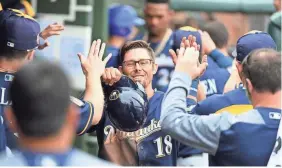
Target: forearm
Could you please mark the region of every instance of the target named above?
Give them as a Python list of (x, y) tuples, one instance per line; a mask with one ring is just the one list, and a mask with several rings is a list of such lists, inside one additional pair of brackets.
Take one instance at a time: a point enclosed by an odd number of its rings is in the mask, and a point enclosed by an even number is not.
[(95, 109), (95, 113), (93, 117), (92, 124), (92, 125), (96, 125), (100, 120), (102, 116), (103, 112), (104, 104), (104, 96), (100, 77), (98, 76), (89, 75), (89, 77), (86, 77), (86, 88), (85, 93), (84, 100), (89, 102), (93, 104)]
[(205, 124), (203, 120), (200, 116), (187, 114), (186, 111), (186, 98), (189, 92), (189, 87), (191, 84), (191, 79), (189, 76), (175, 72), (169, 86), (169, 88), (163, 100), (162, 106), (161, 121), (160, 119), (162, 130), (166, 132), (183, 144), (202, 149), (203, 150), (212, 154), (214, 154), (217, 146), (216, 146), (218, 138), (218, 132), (217, 127), (205, 127)]
[(228, 57), (227, 57), (218, 50), (217, 49), (213, 49), (215, 50), (212, 50), (209, 54), (210, 57), (217, 63), (219, 67), (223, 68), (227, 68), (231, 66), (232, 66), (232, 59)]

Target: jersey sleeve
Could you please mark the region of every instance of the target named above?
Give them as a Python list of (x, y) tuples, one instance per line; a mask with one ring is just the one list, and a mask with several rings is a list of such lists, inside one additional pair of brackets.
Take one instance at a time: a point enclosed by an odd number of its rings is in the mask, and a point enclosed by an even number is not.
[(181, 73), (175, 73), (172, 78), (168, 91), (166, 93), (162, 103), (161, 122), (162, 131), (166, 132), (181, 143), (196, 148), (203, 150), (203, 151), (213, 155), (215, 154), (218, 148), (219, 141), (222, 129), (223, 131), (230, 127), (232, 119), (230, 114), (226, 113), (218, 114), (214, 114), (207, 116), (202, 116), (191, 114), (186, 113), (186, 97), (189, 91), (189, 86), (191, 85), (191, 81), (190, 77), (185, 74)]
[(79, 123), (77, 129), (77, 133), (78, 135), (82, 135), (87, 132), (90, 127), (91, 127), (94, 114), (94, 107), (92, 103), (85, 101), (83, 101), (73, 97), (71, 97), (71, 101), (79, 107), (79, 112), (80, 118)]
[(218, 50), (216, 49), (212, 51), (209, 55), (218, 65), (219, 67), (223, 68), (227, 68), (232, 66), (232, 59), (229, 57), (227, 57)]

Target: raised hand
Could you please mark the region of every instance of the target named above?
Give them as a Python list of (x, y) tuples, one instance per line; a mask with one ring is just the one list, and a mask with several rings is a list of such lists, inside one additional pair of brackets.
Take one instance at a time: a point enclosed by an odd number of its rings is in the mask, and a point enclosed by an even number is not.
[(60, 35), (63, 30), (64, 30), (64, 26), (60, 24), (56, 23), (52, 23), (54, 24), (51, 24), (44, 29), (39, 35), (41, 38), (45, 40), (45, 43), (37, 47), (41, 50), (49, 46), (51, 44), (46, 40), (50, 37), (56, 35)]
[[(104, 61), (102, 60), (106, 44), (104, 43), (102, 43), (102, 47), (101, 44), (101, 40), (99, 39), (96, 41), (95, 39), (92, 44), (87, 58), (85, 58), (80, 52), (78, 55), (81, 65), (83, 72), (86, 77), (88, 77), (91, 75), (97, 76), (101, 77), (105, 69), (105, 67), (110, 58), (111, 58), (112, 54), (109, 54), (104, 60)], [(101, 48), (99, 47), (101, 46)]]
[(201, 33), (202, 43), (204, 54), (209, 55), (212, 51), (212, 50), (216, 49), (216, 46), (214, 42), (210, 36), (206, 31), (202, 32), (204, 31), (199, 30), (200, 35)]
[(207, 66), (207, 60), (205, 55), (203, 59), (204, 60), (206, 60), (201, 63), (199, 63), (199, 50), (198, 46), (194, 44), (191, 47), (189, 40), (183, 40), (181, 43), (180, 48), (177, 55), (176, 66), (175, 71), (179, 72), (183, 72), (190, 76), (193, 80), (203, 74)]
[[(198, 50), (200, 49), (200, 44), (199, 46), (196, 42), (196, 37), (191, 35), (190, 34), (186, 40), (186, 37), (183, 37), (180, 45), (180, 48), (182, 44), (182, 47), (192, 47), (192, 46)], [(177, 56), (179, 52), (179, 49), (176, 50), (176, 53), (174, 50), (170, 49), (169, 52), (174, 64), (176, 65), (177, 61)]]

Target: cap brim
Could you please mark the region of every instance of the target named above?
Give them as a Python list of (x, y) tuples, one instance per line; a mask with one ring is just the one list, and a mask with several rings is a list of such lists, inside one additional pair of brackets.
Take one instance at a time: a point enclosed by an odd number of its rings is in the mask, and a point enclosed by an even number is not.
[(134, 25), (137, 26), (142, 26), (146, 23), (145, 22), (142, 18), (137, 17), (134, 21)]

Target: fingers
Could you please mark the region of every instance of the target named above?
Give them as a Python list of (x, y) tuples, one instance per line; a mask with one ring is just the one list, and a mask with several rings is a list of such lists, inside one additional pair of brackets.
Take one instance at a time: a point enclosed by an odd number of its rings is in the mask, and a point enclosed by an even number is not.
[(89, 51), (88, 57), (91, 56), (92, 56), (94, 55), (94, 51), (96, 46), (96, 41), (95, 39), (92, 43), (91, 47)]
[(84, 56), (80, 53), (77, 54), (77, 55), (79, 59), (81, 64), (82, 64), (86, 61), (85, 60)]
[(115, 83), (120, 80), (121, 76), (121, 74), (118, 69), (114, 68), (106, 68), (102, 76), (103, 81), (107, 84), (111, 86)]
[(199, 65), (198, 68), (198, 69), (200, 76), (203, 75), (203, 74), (205, 71), (208, 65), (208, 63), (203, 63)]
[(103, 61), (105, 65), (106, 65), (112, 56), (112, 53), (111, 53), (103, 60), (105, 61)]
[(99, 53), (99, 58), (102, 60), (104, 53), (106, 44), (104, 43), (103, 42)]
[(94, 51), (94, 56), (98, 56), (100, 48), (101, 42), (100, 38), (99, 40), (98, 38)]
[[(176, 64), (177, 60), (177, 56), (174, 50), (170, 49), (169, 52), (174, 64)], [(178, 51), (179, 53), (179, 50)]]
[(208, 63), (207, 56), (208, 55), (204, 55), (202, 58), (202, 63)]

